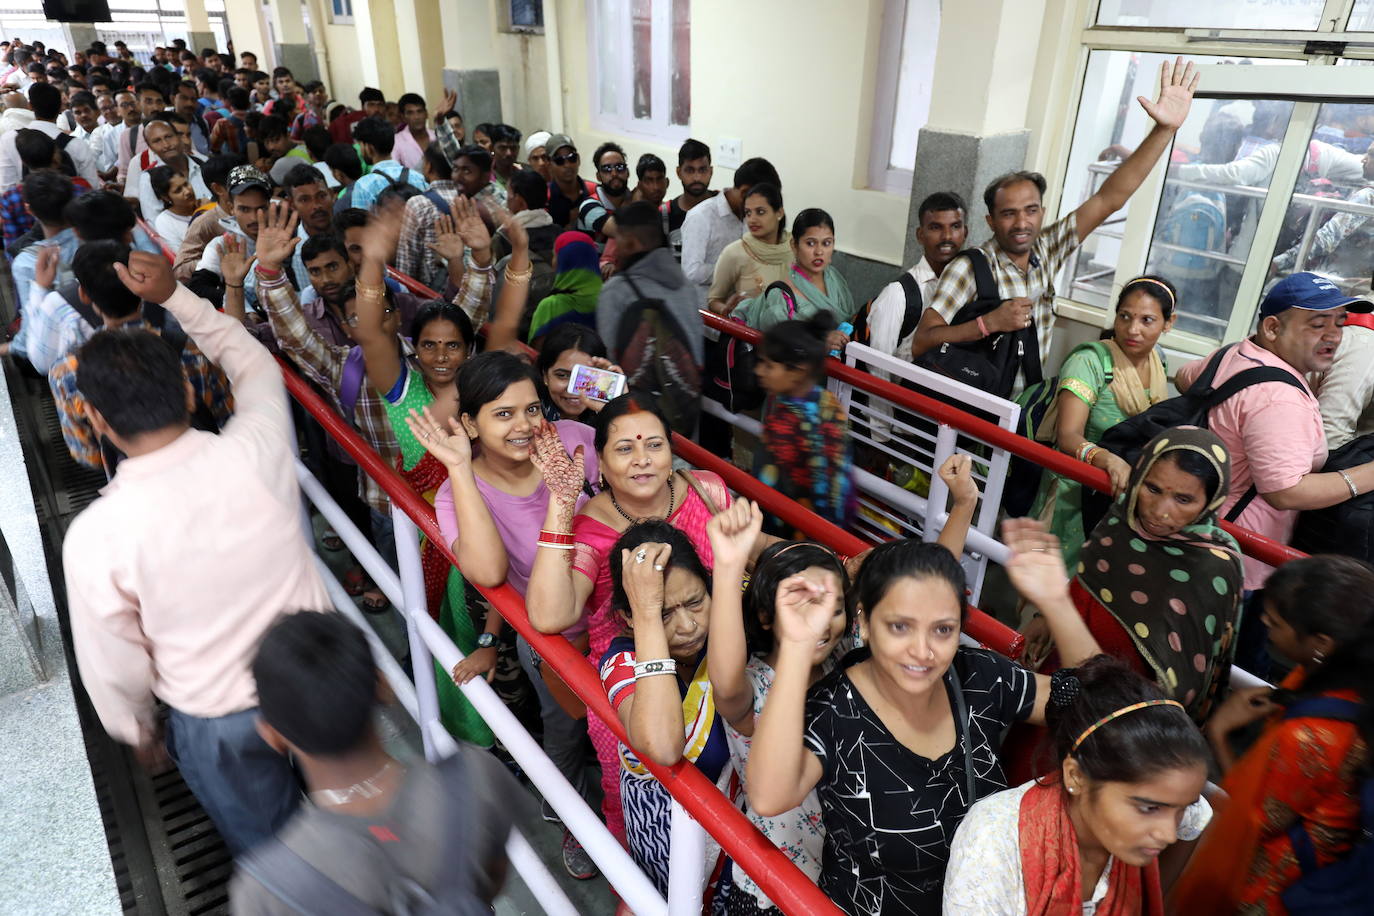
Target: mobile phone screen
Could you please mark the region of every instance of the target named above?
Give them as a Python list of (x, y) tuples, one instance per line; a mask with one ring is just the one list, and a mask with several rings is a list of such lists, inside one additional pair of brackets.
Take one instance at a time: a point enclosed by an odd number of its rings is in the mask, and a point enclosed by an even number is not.
[(622, 374), (579, 364), (575, 364), (569, 383), (569, 391), (592, 400), (603, 402), (610, 401), (624, 392), (626, 385), (626, 378)]

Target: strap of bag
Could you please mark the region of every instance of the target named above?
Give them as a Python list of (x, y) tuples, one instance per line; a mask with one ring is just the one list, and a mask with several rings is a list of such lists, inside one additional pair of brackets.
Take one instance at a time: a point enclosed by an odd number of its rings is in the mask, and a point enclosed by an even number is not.
[(1258, 495), (1256, 486), (1253, 484), (1246, 489), (1242, 496), (1224, 516), (1224, 520), (1228, 522), (1234, 523)]
[(449, 204), (438, 191), (432, 189), (425, 192), (423, 196), (430, 200), (442, 214), (446, 216), (451, 215), (451, 208)]
[(984, 252), (976, 248), (970, 248), (961, 253), (968, 259), (972, 268), (975, 281), (977, 299), (1001, 299), (998, 284), (992, 272), (991, 267)]
[(1210, 411), (1243, 389), (1251, 385), (1269, 382), (1283, 382), (1301, 390), (1305, 386), (1292, 373), (1276, 367), (1266, 366), (1259, 366), (1238, 372), (1219, 387), (1206, 396), (1206, 409)]
[(103, 320), (95, 311), (91, 304), (83, 302), (79, 294), (79, 282), (74, 279), (60, 286), (57, 290), (65, 301), (92, 327), (99, 329), (104, 326)]
[(272, 895), (304, 916), (319, 913), (330, 913), (339, 916), (383, 916), (380, 912), (367, 905), (317, 869), (278, 838), (274, 837), (238, 858), (236, 865), (256, 880)]
[(680, 471), (679, 473), (685, 478), (689, 486), (703, 502), (712, 516), (718, 514), (720, 510), (715, 502), (700, 482), (692, 472), (688, 471)]
[(914, 276), (909, 271), (905, 271), (899, 276), (898, 280), (904, 295), (904, 303), (905, 307), (898, 337), (899, 342), (907, 337), (914, 331), (920, 320), (924, 305), (920, 287)]
[(788, 284), (782, 281), (775, 281), (766, 288), (763, 294), (764, 297), (776, 289), (783, 297), (787, 305), (787, 314), (789, 320), (794, 319), (796, 312), (796, 304), (795, 297), (791, 288)]
[(976, 799), (976, 786), (972, 742), (970, 732), (970, 719), (959, 679), (954, 672), (950, 671), (948, 680), (953, 706), (953, 712), (956, 719), (956, 726), (959, 730), (964, 759), (966, 782), (966, 804), (971, 806)]
[(365, 369), (362, 346), (353, 346), (345, 359), (340, 379), (339, 396), (344, 418), (351, 422), (360, 395)]

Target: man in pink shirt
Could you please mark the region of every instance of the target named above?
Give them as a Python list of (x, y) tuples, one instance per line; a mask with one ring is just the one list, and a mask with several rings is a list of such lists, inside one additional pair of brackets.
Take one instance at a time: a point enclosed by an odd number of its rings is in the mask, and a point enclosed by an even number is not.
[(256, 694), (250, 666), (260, 638), (282, 613), (331, 607), (302, 528), (289, 411), (279, 368), (242, 325), (177, 284), (163, 257), (135, 251), (115, 272), (139, 298), (164, 305), (204, 354), (225, 371), (233, 386), (235, 413), (218, 436), (189, 428), (190, 389), (173, 348), (148, 331), (102, 331), (81, 348), (77, 384), (90, 425), (127, 456), (99, 498), (72, 522), (62, 548), (75, 652), (83, 681), (102, 723), (111, 736), (138, 749), (144, 762), (157, 762), (162, 743), (154, 698), (170, 706), (165, 747), (235, 855), (270, 835), (289, 817), (299, 801), (300, 787), (288, 760), (272, 751), (256, 732)]
[[(1265, 365), (1294, 373), (1302, 387), (1276, 382), (1250, 385), (1211, 410), (1207, 424), (1225, 443), (1233, 462), (1230, 492), (1221, 512), (1225, 516), (1253, 485), (1257, 494), (1235, 520), (1237, 524), (1284, 543), (1289, 542), (1299, 511), (1327, 507), (1374, 489), (1374, 462), (1343, 472), (1321, 473), (1327, 454), (1320, 408), (1304, 377), (1330, 368), (1340, 341), (1347, 312), (1370, 312), (1374, 307), (1369, 302), (1344, 296), (1335, 284), (1315, 274), (1298, 272), (1276, 283), (1262, 303), (1257, 333), (1222, 355), (1213, 386), (1218, 386), (1242, 370)], [(1262, 651), (1264, 633), (1257, 620), (1259, 602), (1248, 599), (1237, 662), (1255, 664), (1258, 656), (1245, 660), (1247, 644), (1255, 654)], [(1246, 556), (1244, 586), (1248, 596), (1262, 588), (1272, 568)], [(1185, 391), (1211, 359), (1211, 355), (1180, 368), (1175, 381)]]
[(427, 127), (428, 117), (426, 104), (423, 98), (415, 93), (405, 93), (397, 102), (405, 125), (397, 133), (391, 157), (406, 167), (417, 170), (421, 168), (424, 151), (435, 138), (435, 132)]

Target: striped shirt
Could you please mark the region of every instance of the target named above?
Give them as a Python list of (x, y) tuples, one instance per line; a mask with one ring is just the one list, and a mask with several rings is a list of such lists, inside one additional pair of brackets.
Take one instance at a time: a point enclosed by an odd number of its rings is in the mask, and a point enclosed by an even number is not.
[[(1054, 322), (1055, 275), (1079, 245), (1076, 227), (1076, 213), (1071, 213), (1040, 232), (1031, 249), (1028, 268), (1023, 272), (1001, 248), (994, 239), (990, 239), (978, 248), (986, 255), (1002, 299), (1027, 298), (1033, 302), (1033, 314), (1042, 362), (1050, 351)], [(951, 324), (959, 310), (976, 298), (976, 284), (970, 260), (960, 257), (946, 265), (927, 305), (943, 318), (946, 324)]]

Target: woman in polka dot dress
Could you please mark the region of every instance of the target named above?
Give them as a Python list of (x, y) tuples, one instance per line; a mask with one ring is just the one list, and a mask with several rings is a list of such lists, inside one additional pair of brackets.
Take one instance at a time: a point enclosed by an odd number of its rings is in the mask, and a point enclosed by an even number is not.
[[(1072, 600), (1105, 653), (1117, 656), (1146, 677), (1153, 677), (1166, 694), (1184, 704), (1195, 721), (1202, 722), (1228, 681), (1241, 596), (1243, 569), (1238, 544), (1219, 526), (1218, 513), (1228, 491), (1231, 463), (1227, 451), (1215, 433), (1194, 427), (1179, 427), (1164, 432), (1146, 446), (1126, 488), (1084, 544), (1070, 589)], [(1027, 626), (1029, 658), (1046, 657), (1040, 673), (1056, 670), (1060, 665), (1036, 621)]]

